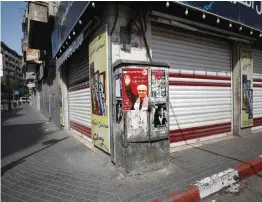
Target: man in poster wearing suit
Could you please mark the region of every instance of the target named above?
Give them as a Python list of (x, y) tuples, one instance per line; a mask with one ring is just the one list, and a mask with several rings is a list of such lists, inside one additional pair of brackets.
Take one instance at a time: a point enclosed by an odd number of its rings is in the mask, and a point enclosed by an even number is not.
[(138, 96), (133, 93), (130, 85), (131, 79), (129, 75), (126, 75), (125, 78), (125, 90), (128, 97), (132, 103), (132, 106), (130, 110), (148, 110), (148, 101), (147, 90), (147, 86), (142, 84), (137, 86), (137, 88)]

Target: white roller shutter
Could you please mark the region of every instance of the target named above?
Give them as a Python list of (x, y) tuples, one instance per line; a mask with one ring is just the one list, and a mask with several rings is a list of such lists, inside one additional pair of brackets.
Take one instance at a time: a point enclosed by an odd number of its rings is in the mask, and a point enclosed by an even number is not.
[(257, 129), (261, 128), (262, 130), (262, 51), (253, 49), (253, 118), (254, 128), (252, 129)]
[(169, 118), (170, 136), (171, 146), (180, 145), (189, 142), (219, 137), (226, 135), (231, 133), (232, 109), (231, 76), (231, 49), (229, 43), (219, 40), (209, 39), (205, 37), (198, 37), (196, 35), (175, 32), (173, 27), (164, 26), (159, 24), (152, 24), (152, 57), (154, 61), (163, 62), (170, 64), (169, 77), (169, 99), (170, 103)]
[(89, 73), (88, 50), (88, 45), (83, 44), (83, 47), (74, 54), (72, 58), (69, 62), (68, 75), (68, 81), (69, 91), (68, 95), (69, 103), (69, 116), (70, 126), (73, 131), (78, 134), (86, 138), (91, 138), (91, 113), (90, 111), (91, 107), (90, 98), (89, 77)]

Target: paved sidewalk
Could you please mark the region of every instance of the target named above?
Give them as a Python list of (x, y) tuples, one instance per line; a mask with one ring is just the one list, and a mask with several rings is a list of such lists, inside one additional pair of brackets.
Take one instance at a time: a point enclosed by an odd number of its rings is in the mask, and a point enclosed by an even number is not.
[(93, 153), (86, 147), (67, 133), (61, 130), (45, 118), (34, 108), (27, 105), (20, 106), (15, 110), (2, 115), (2, 148), (2, 201), (119, 201), (151, 201), (154, 199), (165, 199), (168, 195), (184, 188), (189, 184), (206, 177), (224, 170), (239, 162), (258, 156), (262, 155), (262, 134), (254, 134), (247, 137), (233, 137), (233, 138), (176, 152), (171, 154), (169, 166), (163, 170), (123, 180), (119, 178), (117, 173), (108, 156), (99, 156)]

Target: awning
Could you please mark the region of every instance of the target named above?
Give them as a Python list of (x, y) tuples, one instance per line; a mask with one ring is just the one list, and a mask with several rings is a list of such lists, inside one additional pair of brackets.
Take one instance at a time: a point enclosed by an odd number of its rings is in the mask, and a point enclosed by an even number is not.
[(60, 58), (56, 60), (56, 65), (58, 68), (73, 54), (81, 45), (83, 41), (84, 37), (84, 33), (82, 32), (76, 39), (67, 49), (61, 56)]

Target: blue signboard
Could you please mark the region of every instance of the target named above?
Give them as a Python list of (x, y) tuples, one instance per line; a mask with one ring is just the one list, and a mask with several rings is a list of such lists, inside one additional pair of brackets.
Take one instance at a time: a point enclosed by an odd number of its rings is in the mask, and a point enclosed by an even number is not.
[(19, 95), (19, 91), (18, 90), (14, 90), (13, 92), (15, 95)]
[(253, 28), (262, 31), (262, 1), (184, 1), (179, 2), (179, 3), (191, 6), (217, 15)]
[(53, 56), (55, 56), (61, 46), (66, 39), (73, 27), (86, 7), (88, 3), (88, 1), (60, 1), (60, 3), (55, 17), (54, 24), (54, 30), (52, 34), (51, 41), (52, 39), (52, 52)]

